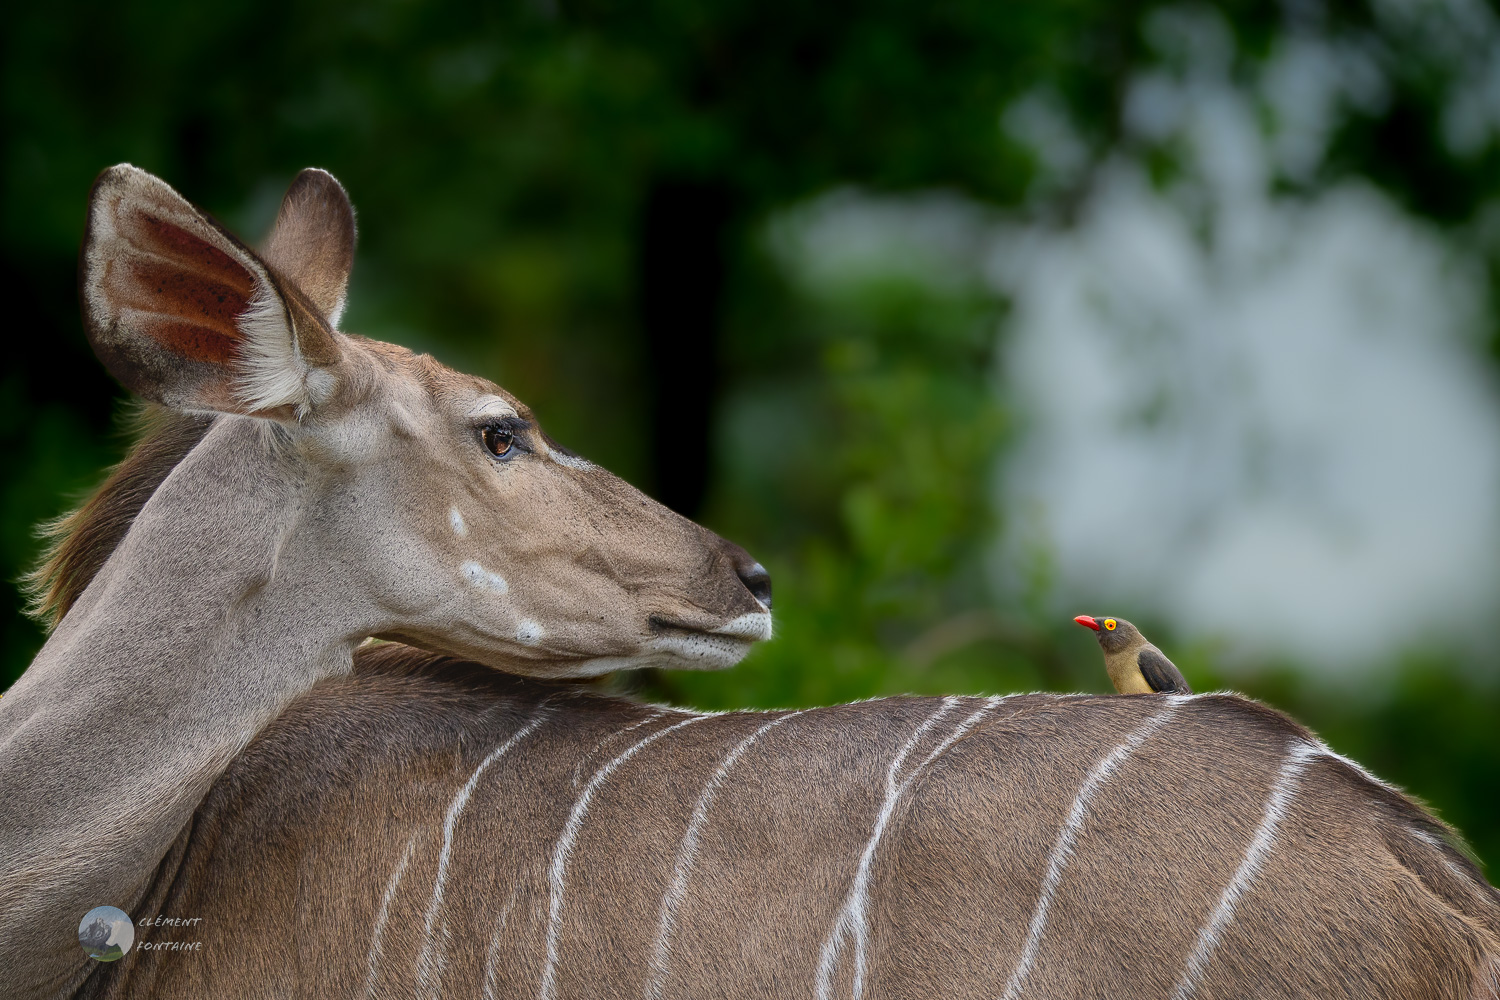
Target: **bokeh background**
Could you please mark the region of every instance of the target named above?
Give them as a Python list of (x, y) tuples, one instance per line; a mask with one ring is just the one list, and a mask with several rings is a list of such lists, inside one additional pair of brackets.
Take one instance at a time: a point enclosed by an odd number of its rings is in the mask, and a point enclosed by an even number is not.
[(534, 406), (552, 435), (754, 551), (775, 577), (779, 637), (723, 674), (651, 673), (619, 681), (650, 697), (707, 707), (797, 705), (886, 694), (1107, 688), (1094, 639), (1069, 621), (1078, 612), (1128, 616), (1165, 648), (1199, 690), (1233, 686), (1294, 713), (1344, 751), (1427, 800), (1500, 863), (1500, 301), (1500, 16), (1476, 0), (1198, 5), (1072, 0), (820, 3), (524, 0), (515, 4), (55, 1), (12, 8), (4, 19), (0, 245), (7, 351), (0, 388), (0, 560), (7, 586), (0, 688), (21, 672), (42, 640), (15, 582), (38, 552), (33, 526), (73, 504), (120, 454), (121, 393), (90, 355), (77, 319), (76, 258), (88, 186), (100, 168), (125, 159), (156, 172), (249, 239), (261, 237), (297, 168), (323, 165), (345, 182), (360, 213), (361, 239), (345, 328), (408, 345), (497, 380)]

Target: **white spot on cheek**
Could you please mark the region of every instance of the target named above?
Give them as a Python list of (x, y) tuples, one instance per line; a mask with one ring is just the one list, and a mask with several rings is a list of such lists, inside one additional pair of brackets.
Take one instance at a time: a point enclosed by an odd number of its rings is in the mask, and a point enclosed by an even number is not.
[(543, 630), (537, 622), (529, 619), (522, 619), (517, 628), (517, 638), (519, 642), (528, 646), (537, 644), (543, 636)]
[(508, 585), (503, 577), (498, 574), (489, 571), (476, 562), (472, 561), (465, 561), (460, 567), (460, 571), (467, 581), (474, 587), (488, 590), (502, 595), (508, 592)]
[(462, 538), (467, 536), (468, 530), (465, 522), (460, 513), (456, 507), (451, 507), (449, 513), (449, 519), (450, 525), (455, 535)]

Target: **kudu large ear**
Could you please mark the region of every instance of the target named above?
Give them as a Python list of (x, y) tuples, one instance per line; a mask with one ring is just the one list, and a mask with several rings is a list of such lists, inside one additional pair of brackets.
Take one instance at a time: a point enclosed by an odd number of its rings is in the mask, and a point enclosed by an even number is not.
[(285, 196), (275, 224), (262, 252), (263, 259), (279, 273), (294, 282), (336, 329), (344, 308), (348, 281), (354, 258), (356, 233), (353, 207), (342, 185), (329, 172), (309, 167), (296, 177)]
[(129, 165), (118, 165), (100, 174), (91, 196), (80, 268), (85, 329), (96, 353), (112, 374), (130, 389), (151, 400), (182, 409), (206, 409), (287, 419), (299, 417), (331, 395), (335, 381), (330, 369), (340, 358), (340, 347), (323, 310), (293, 280), (283, 276), (157, 177)]

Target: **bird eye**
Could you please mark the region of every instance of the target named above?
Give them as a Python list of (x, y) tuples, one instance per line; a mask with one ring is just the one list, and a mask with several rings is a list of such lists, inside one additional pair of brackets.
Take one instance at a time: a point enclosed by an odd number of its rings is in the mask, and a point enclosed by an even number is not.
[(1105, 619), (1104, 624), (1105, 629), (1112, 631), (1116, 629), (1117, 625), (1116, 620), (1111, 618)]
[(481, 437), (485, 448), (494, 456), (498, 458), (504, 458), (511, 452), (514, 446), (514, 433), (505, 427), (490, 425), (483, 428)]

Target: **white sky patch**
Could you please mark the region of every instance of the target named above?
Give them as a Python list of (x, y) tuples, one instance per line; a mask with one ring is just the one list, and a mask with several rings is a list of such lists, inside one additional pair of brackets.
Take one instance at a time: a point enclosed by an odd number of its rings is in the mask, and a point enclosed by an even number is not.
[[(1369, 188), (1348, 184), (1299, 203), (1268, 195), (1271, 156), (1286, 153), (1263, 140), (1247, 102), (1224, 87), (1202, 82), (1178, 89), (1175, 123), (1196, 153), (1199, 173), (1181, 190), (1158, 192), (1128, 163), (1109, 167), (1073, 231), (1019, 234), (1000, 253), (998, 273), (1016, 306), (1006, 365), (1008, 386), (1026, 424), (1005, 478), (1012, 529), (1005, 561), (1047, 558), (1057, 576), (1057, 594), (1081, 608), (1133, 609), (1168, 619), (1184, 636), (1225, 636), (1250, 655), (1292, 654), (1333, 668), (1362, 666), (1432, 635), (1470, 639), (1497, 603), (1496, 551), (1500, 551), (1500, 397), (1477, 347), (1485, 312), (1481, 274), (1433, 232)], [(1273, 77), (1289, 102), (1300, 92), (1283, 73)], [(1303, 68), (1304, 87), (1317, 87), (1318, 75)]]
[[(1344, 109), (1379, 102), (1382, 84), (1365, 55), (1295, 39), (1269, 61), (1254, 93), (1231, 84), (1212, 20), (1172, 16), (1153, 26), (1157, 45), (1197, 53), (1179, 74), (1142, 77), (1127, 100), (1127, 127), (1150, 140), (1176, 139), (1187, 152), (1184, 174), (1163, 191), (1129, 160), (1106, 165), (1070, 227), (1000, 220), (990, 210), (944, 194), (882, 199), (842, 190), (783, 215), (770, 228), (771, 249), (812, 293), (894, 273), (956, 290), (987, 282), (1014, 307), (1001, 336), (1003, 390), (1019, 432), (1001, 476), (1007, 534), (996, 556), (1003, 594), (1014, 596), (1042, 565), (1057, 614), (1108, 612), (1169, 622), (1179, 638), (1228, 640), (1235, 659), (1288, 655), (1328, 671), (1362, 669), (1432, 638), (1457, 645), (1480, 641), (1500, 599), (1500, 397), (1481, 339), (1490, 314), (1481, 270), (1459, 245), (1368, 187), (1348, 182), (1299, 199), (1274, 195), (1273, 176), (1311, 176)], [(1010, 126), (1064, 141), (1054, 105), (1040, 97), (1010, 116)], [(1276, 130), (1266, 131), (1264, 106), (1275, 109)]]
[(1007, 477), (1012, 559), (1039, 548), (1054, 558), (1061, 591), (1090, 606), (1142, 608), (1167, 617), (1186, 634), (1229, 634), (1265, 653), (1299, 652), (1327, 662), (1360, 660), (1432, 630), (1461, 627), (1495, 605), (1495, 552), (1500, 550), (1500, 413), (1493, 384), (1471, 341), (1478, 277), (1455, 265), (1438, 242), (1370, 191), (1344, 188), (1302, 209), (1263, 204), (1229, 224), (1228, 247), (1204, 254), (1184, 218), (1124, 169), (1105, 186), (1077, 233), (1037, 238), (1017, 251), (1015, 328), (1007, 365), (1009, 382), (1027, 425)]

